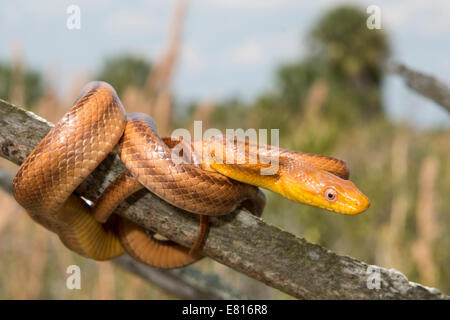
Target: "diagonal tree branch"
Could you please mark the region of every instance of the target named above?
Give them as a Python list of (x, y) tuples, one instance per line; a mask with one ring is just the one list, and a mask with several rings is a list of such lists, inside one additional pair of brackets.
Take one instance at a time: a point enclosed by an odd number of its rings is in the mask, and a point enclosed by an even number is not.
[(191, 266), (178, 269), (168, 270), (153, 268), (142, 264), (136, 261), (126, 254), (113, 260), (113, 262), (146, 280), (167, 292), (182, 299), (195, 300), (247, 299), (246, 297), (231, 290), (228, 285), (223, 283), (216, 274), (206, 274)]
[(12, 186), (13, 176), (8, 173), (0, 168), (0, 189), (1, 189), (12, 195)]
[[(400, 272), (366, 264), (350, 257), (338, 255), (318, 245), (313, 244), (271, 225), (245, 212), (236, 212), (223, 217), (215, 218), (202, 252), (207, 256), (236, 270), (297, 298), (310, 299), (438, 299), (447, 298), (438, 290), (408, 281)], [(192, 246), (198, 231), (198, 217), (170, 205), (149, 192), (143, 191), (132, 196), (117, 209), (116, 213), (185, 246)], [(51, 124), (31, 113), (0, 100), (0, 155), (19, 165), (49, 130)], [(80, 195), (94, 201), (107, 184), (124, 168), (119, 159), (114, 155), (110, 155), (76, 191)]]
[(412, 89), (418, 93), (432, 100), (450, 112), (450, 88), (445, 84), (438, 79), (432, 76), (413, 70), (406, 66), (400, 63), (395, 63), (390, 66), (390, 71), (399, 75), (404, 79), (408, 87)]

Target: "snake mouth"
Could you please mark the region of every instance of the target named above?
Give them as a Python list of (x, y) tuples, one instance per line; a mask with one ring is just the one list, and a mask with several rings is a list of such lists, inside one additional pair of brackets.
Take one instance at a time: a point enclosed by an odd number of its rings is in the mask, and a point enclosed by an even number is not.
[(366, 197), (364, 195), (364, 199), (362, 201), (361, 200), (359, 204), (359, 208), (360, 210), (356, 213), (361, 213), (365, 211), (369, 208), (371, 204), (370, 200)]
[[(336, 195), (330, 201), (328, 194), (318, 190), (306, 190), (303, 188), (299, 188), (291, 186), (287, 188), (285, 187), (275, 191), (281, 194), (285, 197), (293, 201), (307, 205), (317, 207), (329, 211), (345, 215), (357, 215), (367, 210), (370, 206), (370, 200), (355, 187), (353, 190), (349, 191), (342, 190), (339, 188), (332, 188), (336, 191)], [(326, 187), (325, 190), (331, 189), (330, 187)]]
[(367, 210), (370, 206), (370, 200), (357, 189), (349, 193), (342, 192), (337, 192), (336, 199), (328, 200), (327, 194), (323, 195), (320, 193), (309, 192), (301, 189), (301, 192), (292, 192), (284, 195), (293, 201), (316, 207), (329, 211), (345, 215), (357, 215)]
[(361, 213), (367, 210), (370, 206), (370, 200), (365, 196), (361, 194), (359, 197), (359, 200), (353, 201), (349, 203), (345, 203), (340, 205), (337, 209), (331, 208), (332, 211), (342, 214), (347, 215), (356, 215)]

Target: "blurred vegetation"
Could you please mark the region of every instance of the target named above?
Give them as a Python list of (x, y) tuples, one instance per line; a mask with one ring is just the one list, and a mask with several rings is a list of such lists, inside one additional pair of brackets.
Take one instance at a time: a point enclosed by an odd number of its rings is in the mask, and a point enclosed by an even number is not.
[[(192, 128), (193, 120), (203, 120), (203, 128), (249, 128), (280, 129), (280, 147), (327, 155), (345, 159), (350, 167), (351, 179), (371, 200), (371, 209), (357, 216), (345, 216), (292, 202), (267, 191), (267, 206), (262, 218), (289, 231), (341, 254), (353, 256), (369, 263), (399, 270), (413, 281), (438, 288), (450, 294), (450, 243), (450, 198), (447, 194), (450, 187), (450, 131), (442, 129), (419, 130), (406, 123), (393, 123), (384, 113), (381, 88), (384, 75), (383, 69), (390, 52), (387, 32), (366, 29), (366, 13), (357, 7), (343, 6), (326, 12), (310, 30), (308, 38), (308, 52), (304, 59), (280, 66), (275, 75), (272, 89), (262, 93), (253, 101), (244, 103), (238, 99), (193, 102), (189, 106), (173, 105), (172, 99), (161, 98), (159, 107), (145, 105), (145, 86), (151, 74), (152, 64), (134, 57), (125, 56), (108, 59), (97, 78), (110, 82), (118, 91), (127, 110), (146, 112), (158, 118), (158, 127), (164, 119), (163, 127), (172, 129), (181, 127)], [(20, 210), (7, 195), (0, 195), (7, 205), (0, 216), (0, 254), (5, 258), (0, 265), (0, 298), (30, 297), (35, 298), (167, 298), (164, 294), (106, 263), (87, 261), (64, 249), (55, 237), (30, 221), (25, 214), (15, 215)], [(195, 264), (201, 270), (218, 272), (222, 279), (251, 298), (287, 298), (280, 293), (208, 259)], [(66, 265), (79, 264), (88, 279), (83, 292), (69, 292), (64, 287)], [(36, 288), (32, 291), (17, 284), (26, 281), (34, 281)], [(41, 273), (36, 272), (34, 266), (43, 264)], [(166, 79), (163, 92), (169, 91)], [(175, 110), (180, 116), (173, 120)]]
[[(14, 64), (0, 63), (0, 98), (8, 101), (12, 101), (17, 104), (30, 106), (33, 105), (42, 97), (44, 89), (43, 83), (41, 75), (37, 71), (29, 70), (23, 73), (23, 66), (19, 64)], [(18, 101), (16, 97), (21, 94), (16, 88), (24, 92), (22, 101)]]
[(119, 95), (123, 94), (125, 89), (131, 85), (140, 89), (144, 88), (150, 71), (151, 71), (151, 65), (149, 62), (142, 58), (131, 55), (120, 56), (110, 57), (106, 59), (99, 72), (94, 78), (100, 80), (107, 82), (113, 86)]

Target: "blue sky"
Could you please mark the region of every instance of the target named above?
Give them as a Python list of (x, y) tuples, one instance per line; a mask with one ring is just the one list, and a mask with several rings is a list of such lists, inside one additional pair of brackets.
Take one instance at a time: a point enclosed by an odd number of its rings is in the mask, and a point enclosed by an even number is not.
[[(381, 8), (382, 27), (388, 31), (393, 49), (392, 59), (437, 76), (450, 86), (450, 1), (440, 0), (428, 1), (424, 0), (340, 1), (334, 0), (298, 1), (290, 0), (190, 0), (183, 35), (182, 53), (174, 81), (174, 91), (179, 100), (217, 100), (232, 96), (251, 99), (263, 90), (271, 88), (274, 80), (274, 71), (279, 64), (301, 58), (304, 54), (306, 45), (304, 36), (320, 15), (328, 9), (341, 3), (356, 3), (365, 8), (373, 3)], [(26, 64), (49, 74), (62, 92), (69, 89), (72, 83), (83, 75), (96, 73), (105, 57), (122, 53), (134, 53), (154, 60), (161, 56), (165, 47), (169, 24), (176, 2), (165, 0), (140, 1), (74, 0), (10, 1), (0, 0), (0, 60), (9, 61), (14, 47), (21, 46)], [(436, 105), (408, 90), (400, 79), (390, 76), (385, 81), (385, 104), (390, 115), (397, 120), (407, 120), (424, 127), (440, 125), (450, 127), (450, 117)], [(68, 30), (66, 26), (66, 8), (73, 3), (81, 8), (81, 30)]]

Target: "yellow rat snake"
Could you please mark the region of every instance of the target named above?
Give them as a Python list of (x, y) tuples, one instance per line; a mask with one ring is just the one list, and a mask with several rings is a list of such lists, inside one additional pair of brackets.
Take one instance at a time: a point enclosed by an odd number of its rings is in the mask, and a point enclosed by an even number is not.
[[(265, 198), (258, 186), (274, 191), (294, 201), (345, 214), (357, 214), (367, 209), (371, 202), (348, 179), (349, 173), (345, 162), (334, 158), (287, 150), (232, 137), (218, 136), (211, 139), (189, 143), (179, 138), (159, 137), (152, 119), (148, 115), (140, 114), (127, 115), (115, 91), (109, 84), (102, 82), (93, 82), (87, 85), (71, 109), (50, 131), (22, 164), (13, 181), (13, 194), (19, 204), (24, 207), (32, 219), (57, 234), (68, 248), (86, 257), (98, 260), (108, 260), (126, 252), (142, 263), (161, 268), (175, 268), (185, 266), (202, 258), (197, 250), (205, 236), (208, 224), (207, 217), (225, 215), (239, 208), (245, 208), (253, 214), (261, 216), (265, 203)], [(142, 188), (147, 189), (172, 205), (200, 215), (201, 228), (197, 239), (191, 250), (169, 240), (158, 239), (156, 235), (125, 219), (112, 214), (121, 201)], [(73, 194), (75, 190), (112, 150), (118, 153), (127, 170), (109, 185), (94, 205), (88, 205), (84, 200)], [(268, 168), (269, 159), (276, 159), (275, 171), (269, 174), (261, 174), (263, 168)], [(174, 148), (181, 150), (178, 154), (183, 161), (173, 161)], [(243, 161), (222, 161), (239, 158)]]

